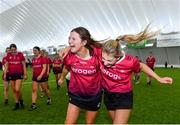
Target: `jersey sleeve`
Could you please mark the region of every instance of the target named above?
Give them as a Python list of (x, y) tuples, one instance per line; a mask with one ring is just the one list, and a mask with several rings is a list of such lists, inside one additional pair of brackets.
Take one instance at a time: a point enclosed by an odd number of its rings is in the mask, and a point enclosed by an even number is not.
[(7, 61), (7, 58), (5, 57), (3, 57), (2, 61), (2, 65), (5, 65)]
[(24, 57), (23, 53), (19, 53), (21, 61), (25, 61), (25, 57)]
[(41, 57), (41, 64), (48, 64), (48, 61), (46, 57)]
[(52, 60), (49, 58), (48, 58), (50, 66), (52, 64)]
[(133, 67), (132, 68), (133, 72), (137, 73), (140, 72), (140, 63), (138, 59), (134, 58), (133, 61)]
[(8, 53), (6, 57), (6, 61), (9, 62), (10, 53)]

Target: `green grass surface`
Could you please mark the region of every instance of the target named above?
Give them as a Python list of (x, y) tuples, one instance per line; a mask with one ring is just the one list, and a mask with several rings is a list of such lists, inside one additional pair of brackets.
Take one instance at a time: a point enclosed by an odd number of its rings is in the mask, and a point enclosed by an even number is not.
[[(155, 124), (153, 123), (159, 124), (161, 123), (166, 124), (170, 123), (173, 124), (180, 123), (180, 69), (169, 69), (157, 68), (156, 71), (160, 76), (171, 76), (174, 80), (173, 85), (169, 86), (163, 85), (154, 80), (153, 79), (152, 86), (148, 87), (146, 84), (146, 77), (142, 72), (140, 84), (134, 85), (134, 107), (130, 118), (129, 123), (137, 124), (141, 123), (144, 124), (148, 123), (149, 124)], [(24, 81), (23, 88), (23, 95), (25, 103), (25, 109), (20, 110), (16, 111), (12, 111), (14, 104), (12, 92), (10, 88), (9, 101), (9, 105), (4, 107), (3, 100), (3, 88), (2, 79), (0, 79), (0, 123), (13, 123), (20, 124), (18, 123), (25, 124), (30, 123), (36, 124), (41, 123), (46, 124), (44, 123), (51, 124), (60, 124), (64, 123), (68, 101), (66, 94), (66, 84), (63, 84), (60, 90), (56, 90), (55, 81), (52, 72), (49, 80), (50, 90), (52, 94), (52, 101), (53, 101), (52, 105), (46, 105), (46, 97), (42, 98), (38, 97), (37, 102), (38, 109), (32, 112), (27, 111), (31, 104), (31, 71), (32, 70), (28, 69), (29, 79)], [(102, 105), (97, 118), (96, 123), (109, 124), (111, 123), (111, 121), (107, 114), (104, 104)], [(80, 115), (78, 122), (80, 124), (85, 122), (84, 113), (83, 111)], [(2, 75), (2, 72), (0, 72), (0, 75)]]

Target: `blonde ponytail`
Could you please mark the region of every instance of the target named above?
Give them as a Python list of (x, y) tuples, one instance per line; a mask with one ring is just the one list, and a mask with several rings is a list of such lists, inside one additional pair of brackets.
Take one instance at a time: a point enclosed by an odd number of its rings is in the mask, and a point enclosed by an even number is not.
[(155, 36), (158, 34), (159, 34), (160, 30), (154, 31), (156, 32), (150, 31), (149, 32), (149, 28), (150, 24), (148, 24), (143, 31), (142, 31), (137, 34), (133, 35), (134, 34), (130, 34), (122, 35), (117, 37), (116, 40), (122, 42), (120, 41), (124, 41), (128, 43), (136, 43), (140, 42), (144, 40), (146, 40)]

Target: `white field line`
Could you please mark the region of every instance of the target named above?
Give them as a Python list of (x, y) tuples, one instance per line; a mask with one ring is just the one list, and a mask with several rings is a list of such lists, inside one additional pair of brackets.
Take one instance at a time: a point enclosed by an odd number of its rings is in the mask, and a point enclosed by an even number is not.
[[(30, 82), (24, 82), (23, 80), (22, 84), (24, 85), (32, 83), (32, 81)], [(49, 80), (51, 81), (47, 81), (50, 82), (54, 82), (56, 80)], [(0, 84), (0, 87), (5, 86), (2, 84)]]

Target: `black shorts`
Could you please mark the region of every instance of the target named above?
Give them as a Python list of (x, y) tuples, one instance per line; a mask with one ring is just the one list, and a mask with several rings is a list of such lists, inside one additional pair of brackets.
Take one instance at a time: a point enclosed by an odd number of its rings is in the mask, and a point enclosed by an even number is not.
[(80, 108), (83, 109), (90, 111), (96, 111), (100, 108), (102, 97), (102, 93), (103, 93), (102, 91), (100, 92), (96, 95), (90, 96), (82, 96), (75, 94), (69, 92), (68, 95), (69, 93), (69, 101), (70, 103), (75, 105)]
[(127, 93), (114, 93), (105, 91), (104, 94), (104, 103), (106, 106), (107, 110), (111, 110), (122, 109), (132, 109), (133, 105), (133, 93), (132, 91)]
[(19, 79), (23, 79), (23, 74), (10, 74), (6, 76), (8, 77), (7, 78), (9, 81), (12, 80), (14, 81)]
[(62, 73), (62, 70), (59, 70), (53, 69), (53, 73), (56, 74)]
[(48, 77), (42, 77), (41, 80), (37, 80), (37, 77), (33, 76), (32, 81), (35, 81), (39, 83), (43, 82), (47, 82), (48, 81)]
[(2, 76), (2, 80), (7, 81), (9, 81), (9, 78), (7, 73), (5, 80), (4, 77), (4, 73)]

